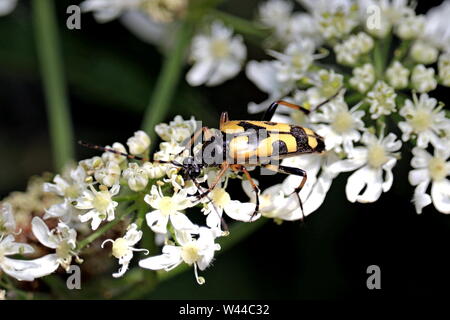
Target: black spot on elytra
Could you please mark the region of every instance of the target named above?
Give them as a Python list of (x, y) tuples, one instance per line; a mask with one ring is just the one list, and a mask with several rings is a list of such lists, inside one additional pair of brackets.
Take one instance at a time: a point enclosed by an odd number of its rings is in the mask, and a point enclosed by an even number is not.
[(287, 146), (285, 142), (281, 140), (277, 140), (272, 143), (273, 152), (272, 156), (279, 155), (287, 154), (288, 152)]
[(256, 131), (261, 130), (266, 130), (266, 128), (260, 126), (244, 121), (240, 121), (238, 124), (238, 126), (242, 127), (245, 131), (252, 129)]

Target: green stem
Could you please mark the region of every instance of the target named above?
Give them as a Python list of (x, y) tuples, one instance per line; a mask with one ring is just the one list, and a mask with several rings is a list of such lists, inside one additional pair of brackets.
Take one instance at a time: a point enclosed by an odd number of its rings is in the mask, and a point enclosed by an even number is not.
[(267, 38), (270, 34), (267, 29), (255, 23), (245, 19), (214, 9), (209, 13), (215, 18), (222, 20), (226, 24), (230, 25), (236, 33), (241, 33), (248, 36), (254, 36), (262, 39)]
[(71, 160), (74, 159), (73, 133), (63, 72), (63, 64), (60, 52), (60, 46), (58, 40), (57, 23), (56, 23), (54, 3), (52, 0), (34, 0), (32, 3), (34, 27), (37, 48), (45, 93), (51, 138), (53, 158), (55, 169), (60, 170)]
[(383, 51), (381, 45), (381, 41), (377, 40), (375, 44), (374, 50), (373, 53), (373, 57), (375, 72), (378, 79), (383, 79), (384, 71), (384, 62)]
[(128, 201), (132, 201), (136, 200), (138, 196), (134, 194), (132, 195), (117, 196), (112, 198), (113, 201), (121, 202)]
[(115, 219), (101, 227), (93, 233), (79, 242), (78, 245), (77, 250), (79, 251), (89, 244), (91, 243), (108, 231), (121, 221), (121, 218), (128, 214), (132, 212), (136, 209), (136, 205), (132, 205), (120, 213), (119, 213)]
[(152, 141), (154, 141), (156, 137), (154, 129), (155, 125), (163, 121), (170, 108), (170, 103), (175, 93), (181, 74), (183, 65), (183, 61), (193, 33), (194, 26), (192, 21), (186, 19), (180, 24), (176, 33), (174, 47), (166, 56), (155, 88), (148, 106), (145, 113), (142, 125), (143, 130), (148, 133)]

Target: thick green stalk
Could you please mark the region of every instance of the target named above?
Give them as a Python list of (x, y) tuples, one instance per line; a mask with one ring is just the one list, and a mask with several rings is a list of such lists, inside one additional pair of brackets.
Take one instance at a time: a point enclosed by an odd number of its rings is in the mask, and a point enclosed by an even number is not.
[(155, 88), (148, 106), (145, 113), (142, 125), (143, 130), (148, 133), (152, 141), (154, 141), (156, 137), (154, 129), (155, 125), (162, 122), (170, 109), (170, 104), (175, 93), (182, 71), (183, 63), (193, 32), (194, 26), (192, 21), (186, 19), (185, 21), (181, 22), (176, 32), (175, 41), (173, 49), (168, 52), (166, 56)]
[(74, 159), (74, 153), (73, 134), (65, 83), (63, 72), (63, 64), (60, 52), (60, 47), (58, 39), (58, 33), (53, 0), (33, 0), (32, 5), (35, 36), (42, 77), (45, 93), (51, 140), (54, 165), (56, 170), (61, 170), (69, 161)]

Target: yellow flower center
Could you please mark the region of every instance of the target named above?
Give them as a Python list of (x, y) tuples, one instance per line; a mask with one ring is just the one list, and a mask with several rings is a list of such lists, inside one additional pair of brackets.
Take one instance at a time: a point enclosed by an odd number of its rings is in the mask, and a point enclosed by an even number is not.
[(346, 111), (341, 111), (336, 114), (336, 115), (332, 124), (332, 126), (335, 132), (339, 133), (343, 133), (353, 129), (353, 119), (350, 113)]
[(164, 196), (166, 197), (162, 197), (159, 203), (159, 209), (163, 215), (168, 216), (174, 212), (176, 211), (176, 207), (171, 197)]
[(70, 198), (77, 198), (79, 195), (79, 188), (75, 185), (71, 185), (66, 188), (65, 188), (64, 192), (64, 196)]
[(430, 113), (423, 110), (420, 110), (415, 113), (409, 121), (415, 132), (422, 132), (426, 130), (431, 126), (432, 122), (432, 118)]
[(56, 253), (57, 257), (61, 259), (65, 259), (69, 256), (70, 256), (71, 247), (67, 241), (62, 241), (58, 246), (56, 249)]
[(197, 246), (193, 243), (190, 243), (182, 247), (181, 257), (186, 264), (191, 265), (196, 262), (199, 258), (200, 257), (199, 255)]
[(222, 188), (217, 188), (212, 191), (212, 201), (218, 206), (222, 208), (228, 204), (231, 200), (230, 195)]
[(369, 148), (368, 155), (368, 163), (371, 167), (376, 169), (381, 167), (388, 159), (386, 155), (385, 150), (383, 146), (379, 144), (375, 144)]
[(230, 48), (229, 47), (228, 41), (221, 39), (217, 40), (214, 40), (211, 44), (211, 51), (212, 55), (216, 58), (223, 58), (229, 55)]
[(292, 64), (295, 68), (300, 69), (301, 69), (307, 66), (308, 60), (307, 62), (307, 57), (306, 57), (302, 54), (297, 54), (291, 57)]
[(117, 238), (113, 243), (112, 251), (112, 255), (116, 258), (119, 259), (124, 256), (127, 252), (129, 250), (127, 241), (123, 238)]
[(441, 158), (433, 157), (429, 162), (428, 168), (429, 170), (430, 175), (434, 181), (436, 181), (443, 180), (448, 174), (446, 167), (446, 162)]
[(106, 191), (107, 192), (99, 191), (101, 192), (97, 192), (94, 198), (93, 203), (93, 207), (98, 211), (101, 213), (105, 213), (111, 201), (111, 197), (109, 193)]

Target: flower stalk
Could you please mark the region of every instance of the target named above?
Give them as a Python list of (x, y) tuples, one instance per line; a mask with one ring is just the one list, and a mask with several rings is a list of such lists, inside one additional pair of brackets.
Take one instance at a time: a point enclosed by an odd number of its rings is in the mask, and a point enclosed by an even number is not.
[(52, 148), (54, 167), (59, 171), (72, 160), (74, 159), (74, 141), (68, 101), (63, 72), (63, 63), (60, 50), (54, 4), (52, 0), (45, 1), (35, 0), (32, 3), (34, 26), (37, 50), (45, 93)]
[(186, 19), (181, 22), (176, 32), (174, 47), (166, 57), (165, 57), (161, 71), (147, 108), (144, 115), (144, 119), (142, 125), (143, 130), (148, 133), (152, 142), (156, 137), (154, 130), (155, 125), (163, 121), (170, 109), (170, 105), (180, 78), (184, 60), (194, 29), (194, 22)]

